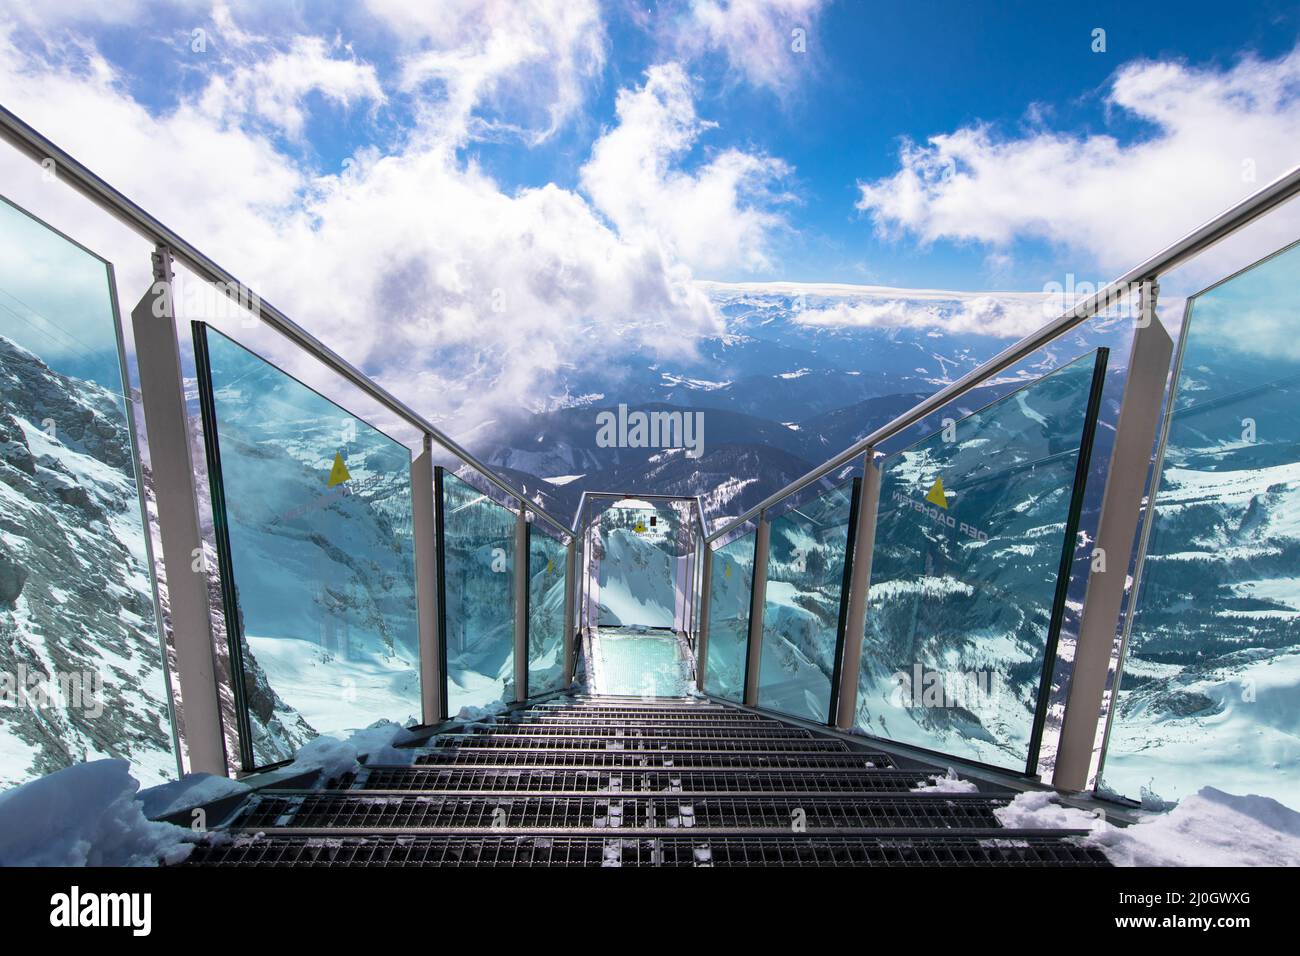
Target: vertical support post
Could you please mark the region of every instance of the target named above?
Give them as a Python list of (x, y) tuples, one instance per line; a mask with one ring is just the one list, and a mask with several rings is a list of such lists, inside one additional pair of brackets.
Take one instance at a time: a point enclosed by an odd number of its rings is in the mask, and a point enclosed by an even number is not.
[(570, 537), (566, 550), (566, 559), (565, 572), (566, 588), (563, 644), (563, 677), (566, 687), (573, 679), (575, 659), (575, 613), (577, 608), (576, 583), (575, 578), (577, 563), (578, 539), (576, 535)]
[(584, 491), (579, 507), (574, 527), (578, 550), (577, 561), (577, 575), (574, 582), (576, 605), (576, 632), (584, 631), (587, 623), (586, 602), (587, 536), (584, 523), (586, 495)]
[(207, 577), (202, 564), (203, 551), (179, 348), (175, 325), (172, 260), (169, 248), (159, 245), (153, 254), (153, 284), (131, 313), (158, 520), (174, 641), (183, 723), (191, 771), (226, 776), (227, 770), (215, 666)]
[(841, 730), (851, 729), (854, 724), (861, 663), (861, 654), (868, 602), (881, 479), (881, 471), (874, 459), (874, 449), (867, 449), (863, 475), (859, 488), (852, 568), (849, 586), (848, 610), (846, 614), (834, 726)]
[(1052, 783), (1063, 790), (1080, 791), (1086, 786), (1126, 582), (1128, 566), (1138, 528), (1143, 496), (1173, 351), (1172, 339), (1155, 314), (1158, 284), (1150, 279), (1141, 285), (1141, 320), (1134, 336), (1129, 365), (1103, 497), (1096, 542), (1083, 607)]
[(697, 626), (696, 649), (697, 689), (704, 691), (708, 649), (708, 620), (713, 558), (713, 550), (706, 541), (701, 556), (701, 591), (699, 605), (699, 621)]
[(770, 524), (764, 511), (759, 514), (756, 535), (751, 596), (751, 602), (743, 702), (746, 706), (757, 706), (757, 701), (763, 626), (770, 531)]
[(439, 720), (448, 719), (449, 695), (448, 690), (446, 588), (446, 564), (444, 470), (443, 466), (435, 466), (434, 471), (435, 531), (435, 562), (437, 570), (436, 584), (437, 588), (436, 610), (437, 616), (437, 672), (438, 700), (440, 705)]
[(530, 525), (527, 519), (527, 511), (521, 500), (517, 515), (515, 527), (513, 573), (515, 618), (514, 641), (514, 700), (518, 703), (528, 698), (528, 637), (530, 558)]
[(432, 438), (425, 433), (422, 453), (413, 459), (411, 469), (417, 608), (418, 612), (419, 664), (423, 724), (437, 724), (442, 718), (442, 698), (444, 691), (439, 664), (441, 660), (438, 598), (439, 594), (438, 577), (443, 572), (437, 561), (437, 534), (434, 495), (434, 471), (432, 461)]

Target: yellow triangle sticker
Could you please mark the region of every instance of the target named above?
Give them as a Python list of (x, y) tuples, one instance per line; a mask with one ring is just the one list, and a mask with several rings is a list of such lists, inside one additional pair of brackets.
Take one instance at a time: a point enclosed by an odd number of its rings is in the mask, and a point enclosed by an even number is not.
[(545, 572), (547, 574), (554, 574), (554, 565), (553, 561), (549, 560)]
[(946, 496), (941, 477), (937, 477), (933, 485), (925, 497), (925, 500), (946, 510), (948, 506)]
[(727, 564), (724, 568), (724, 578), (731, 578), (731, 565)]
[(336, 453), (334, 461), (332, 465), (328, 479), (328, 487), (334, 487), (349, 480), (351, 476), (343, 460), (341, 453)]
[(644, 523), (639, 520), (635, 526), (634, 531), (638, 533), (645, 533), (647, 529)]

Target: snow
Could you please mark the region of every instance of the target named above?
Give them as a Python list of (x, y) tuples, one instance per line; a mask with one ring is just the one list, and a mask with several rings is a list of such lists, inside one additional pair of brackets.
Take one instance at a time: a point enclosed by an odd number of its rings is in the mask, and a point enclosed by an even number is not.
[(178, 780), (139, 791), (138, 797), (143, 806), (143, 811), (147, 817), (154, 820), (232, 796), (251, 793), (252, 788), (246, 784), (226, 777), (203, 773), (190, 773)]
[(1089, 831), (1083, 843), (1098, 848), (1117, 866), (1300, 866), (1300, 814), (1270, 798), (1255, 795), (1235, 796), (1208, 786), (1180, 801), (1176, 808), (1166, 813), (1143, 813), (1139, 822), (1126, 827), (1111, 826), (1102, 814), (1061, 805), (1051, 791), (1021, 793), (1009, 806), (993, 811), (1004, 827), (1022, 829), (1080, 829)]
[[(1300, 761), (1300, 734), (1294, 703), (1300, 688), (1300, 653), (1287, 653), (1250, 660), (1240, 657), (1205, 676), (1180, 683), (1176, 689), (1214, 702), (1207, 712), (1180, 717), (1149, 714), (1142, 700), (1130, 701), (1123, 720), (1115, 722), (1103, 774), (1106, 785), (1135, 798), (1143, 787), (1154, 789), (1163, 800), (1182, 800), (1207, 784), (1222, 784), (1292, 803), (1295, 799), (1294, 769)], [(1170, 668), (1145, 662), (1129, 657), (1127, 672), (1148, 674)]]
[(971, 781), (960, 778), (950, 766), (945, 774), (935, 774), (930, 777), (930, 782), (914, 788), (910, 791), (916, 793), (971, 793), (978, 792), (978, 787)]
[(0, 866), (138, 866), (180, 862), (189, 854), (198, 835), (187, 828), (147, 820), (143, 802), (137, 798), (138, 782), (132, 777), (127, 760), (106, 759), (73, 765), (0, 794)]
[(410, 713), (412, 702), (418, 700), (418, 672), (412, 663), (397, 656), (386, 656), (376, 653), (348, 657), (341, 653), (329, 654), (315, 641), (285, 636), (268, 637), (249, 635), (247, 639), (254, 656), (276, 692), (314, 728), (329, 728), (365, 726), (378, 714), (418, 716)]
[(314, 738), (303, 746), (288, 769), (292, 772), (321, 771), (322, 780), (336, 779), (344, 774), (360, 770), (360, 759), (367, 758), (372, 762), (385, 765), (410, 763), (412, 750), (400, 749), (400, 745), (413, 739), (409, 730), (391, 721), (380, 720), (365, 728), (349, 731), (346, 737), (324, 735)]

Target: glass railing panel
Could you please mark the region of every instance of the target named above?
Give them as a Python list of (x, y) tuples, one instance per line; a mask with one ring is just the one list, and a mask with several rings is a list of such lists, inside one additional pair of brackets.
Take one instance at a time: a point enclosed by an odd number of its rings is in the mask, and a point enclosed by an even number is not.
[(563, 649), (564, 643), (567, 549), (563, 542), (540, 530), (535, 525), (530, 529), (528, 629), (528, 692), (530, 696), (556, 690), (564, 686)]
[(743, 698), (756, 534), (752, 531), (736, 538), (713, 552), (708, 613), (709, 627), (704, 686), (706, 693), (738, 701)]
[(383, 718), (403, 722), (421, 719), (409, 449), (213, 328), (194, 323), (195, 352), (208, 453), (208, 471), (245, 768), (252, 769), (289, 759), (304, 742), (321, 734), (340, 735)]
[(1072, 362), (882, 460), (881, 484), (856, 717), (857, 726), (869, 734), (1016, 771), (1034, 773), (1049, 682), (1074, 547), (1082, 487), (1107, 354), (1101, 349)]
[(481, 707), (514, 700), (514, 634), (515, 618), (513, 586), (516, 514), (449, 472), (440, 470), (442, 550), (448, 714), (454, 716), (466, 707)]
[(849, 482), (793, 507), (771, 520), (757, 702), (760, 707), (823, 722), (829, 722), (833, 679), (843, 618), (844, 576), (848, 544), (851, 539), (855, 482)]
[(1293, 246), (1189, 300), (1146, 553), (1103, 768), (1104, 787), (1130, 797), (1174, 802), (1208, 785), (1234, 793), (1261, 794), (1300, 810), (1300, 524), (1300, 316), (1296, 304), (1300, 281), (1300, 246)]
[(87, 759), (114, 757), (128, 761), (134, 774), (146, 787), (176, 777), (178, 768), (165, 667), (124, 378), (121, 337), (108, 263), (5, 201), (0, 201), (0, 514), (4, 532), (0, 542), (0, 790)]
[(648, 503), (629, 500), (604, 510), (596, 524), (597, 530), (592, 556), (595, 566), (592, 583), (597, 626), (606, 627), (632, 627), (675, 628), (679, 621), (679, 564), (684, 555), (681, 543), (683, 526), (673, 509), (656, 507)]

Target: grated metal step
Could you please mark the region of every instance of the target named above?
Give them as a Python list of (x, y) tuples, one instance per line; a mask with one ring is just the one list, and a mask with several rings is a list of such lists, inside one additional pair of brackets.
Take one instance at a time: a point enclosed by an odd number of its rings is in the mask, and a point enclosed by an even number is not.
[(548, 793), (685, 793), (689, 794), (792, 793), (865, 793), (908, 792), (927, 781), (934, 773), (918, 770), (757, 771), (753, 770), (541, 770), (529, 768), (514, 770), (459, 768), (378, 768), (362, 771), (352, 784), (352, 791), (403, 791), (543, 794)]
[(483, 734), (555, 738), (559, 739), (576, 738), (678, 739), (759, 740), (779, 738), (809, 740), (814, 738), (813, 733), (807, 729), (777, 724), (769, 726), (724, 726), (700, 724), (694, 722), (656, 728), (642, 724), (612, 726), (603, 722), (576, 724), (513, 723), (497, 723), (474, 734)]
[(504, 866), (757, 866), (780, 867), (876, 866), (951, 867), (1062, 867), (1110, 865), (1102, 853), (1049, 831), (1010, 838), (992, 839), (942, 835), (908, 838), (864, 836), (827, 836), (779, 838), (753, 836), (638, 838), (464, 835), (327, 839), (313, 838), (237, 838), (225, 844), (197, 847), (187, 863), (217, 866), (460, 866), (481, 867)]
[(462, 747), (428, 751), (415, 755), (416, 766), (528, 767), (542, 769), (567, 768), (607, 769), (622, 768), (741, 769), (804, 769), (883, 768), (894, 766), (891, 757), (879, 752), (824, 752), (758, 753), (750, 752), (589, 750), (577, 751), (494, 748), (475, 749)]
[(565, 832), (611, 830), (653, 832), (689, 829), (727, 833), (739, 830), (758, 830), (781, 834), (821, 831), (959, 829), (997, 831), (1001, 827), (992, 811), (1007, 804), (1007, 798), (964, 795), (875, 795), (849, 796), (797, 795), (697, 796), (685, 795), (544, 796), (433, 794), (369, 795), (342, 791), (283, 796), (262, 795), (250, 801), (232, 824), (232, 830), (344, 830), (359, 833), (513, 830)]
[(733, 715), (723, 712), (695, 715), (681, 715), (673, 714), (634, 716), (572, 712), (543, 713), (521, 712), (506, 718), (513, 722), (554, 724), (558, 725), (583, 724), (661, 726), (696, 725), (734, 727), (779, 726), (790, 726), (780, 721), (755, 715)]
[(410, 751), (414, 765), (367, 765), (336, 790), (261, 790), (242, 804), (230, 833), (197, 848), (188, 862), (198, 865), (320, 866), (713, 866), (1108, 866), (1100, 850), (1082, 845), (1082, 832), (1002, 829), (994, 811), (1008, 803), (1011, 792), (979, 793), (914, 792), (941, 771), (939, 767), (899, 768), (889, 756), (847, 739), (770, 716), (694, 698), (581, 697), (557, 697), (502, 714), (492, 724), (467, 723), (432, 738), (425, 749)]
[(648, 718), (661, 717), (702, 717), (707, 714), (720, 717), (749, 718), (764, 721), (770, 719), (746, 710), (700, 705), (687, 708), (647, 708), (630, 706), (552, 706), (552, 708), (527, 708), (535, 713), (556, 714), (589, 714), (595, 717), (644, 717)]
[(833, 738), (737, 737), (725, 731), (694, 735), (606, 736), (554, 734), (546, 735), (518, 734), (490, 731), (479, 733), (455, 733), (441, 735), (430, 742), (443, 749), (594, 750), (663, 751), (768, 752), (844, 752), (850, 750), (845, 742)]

